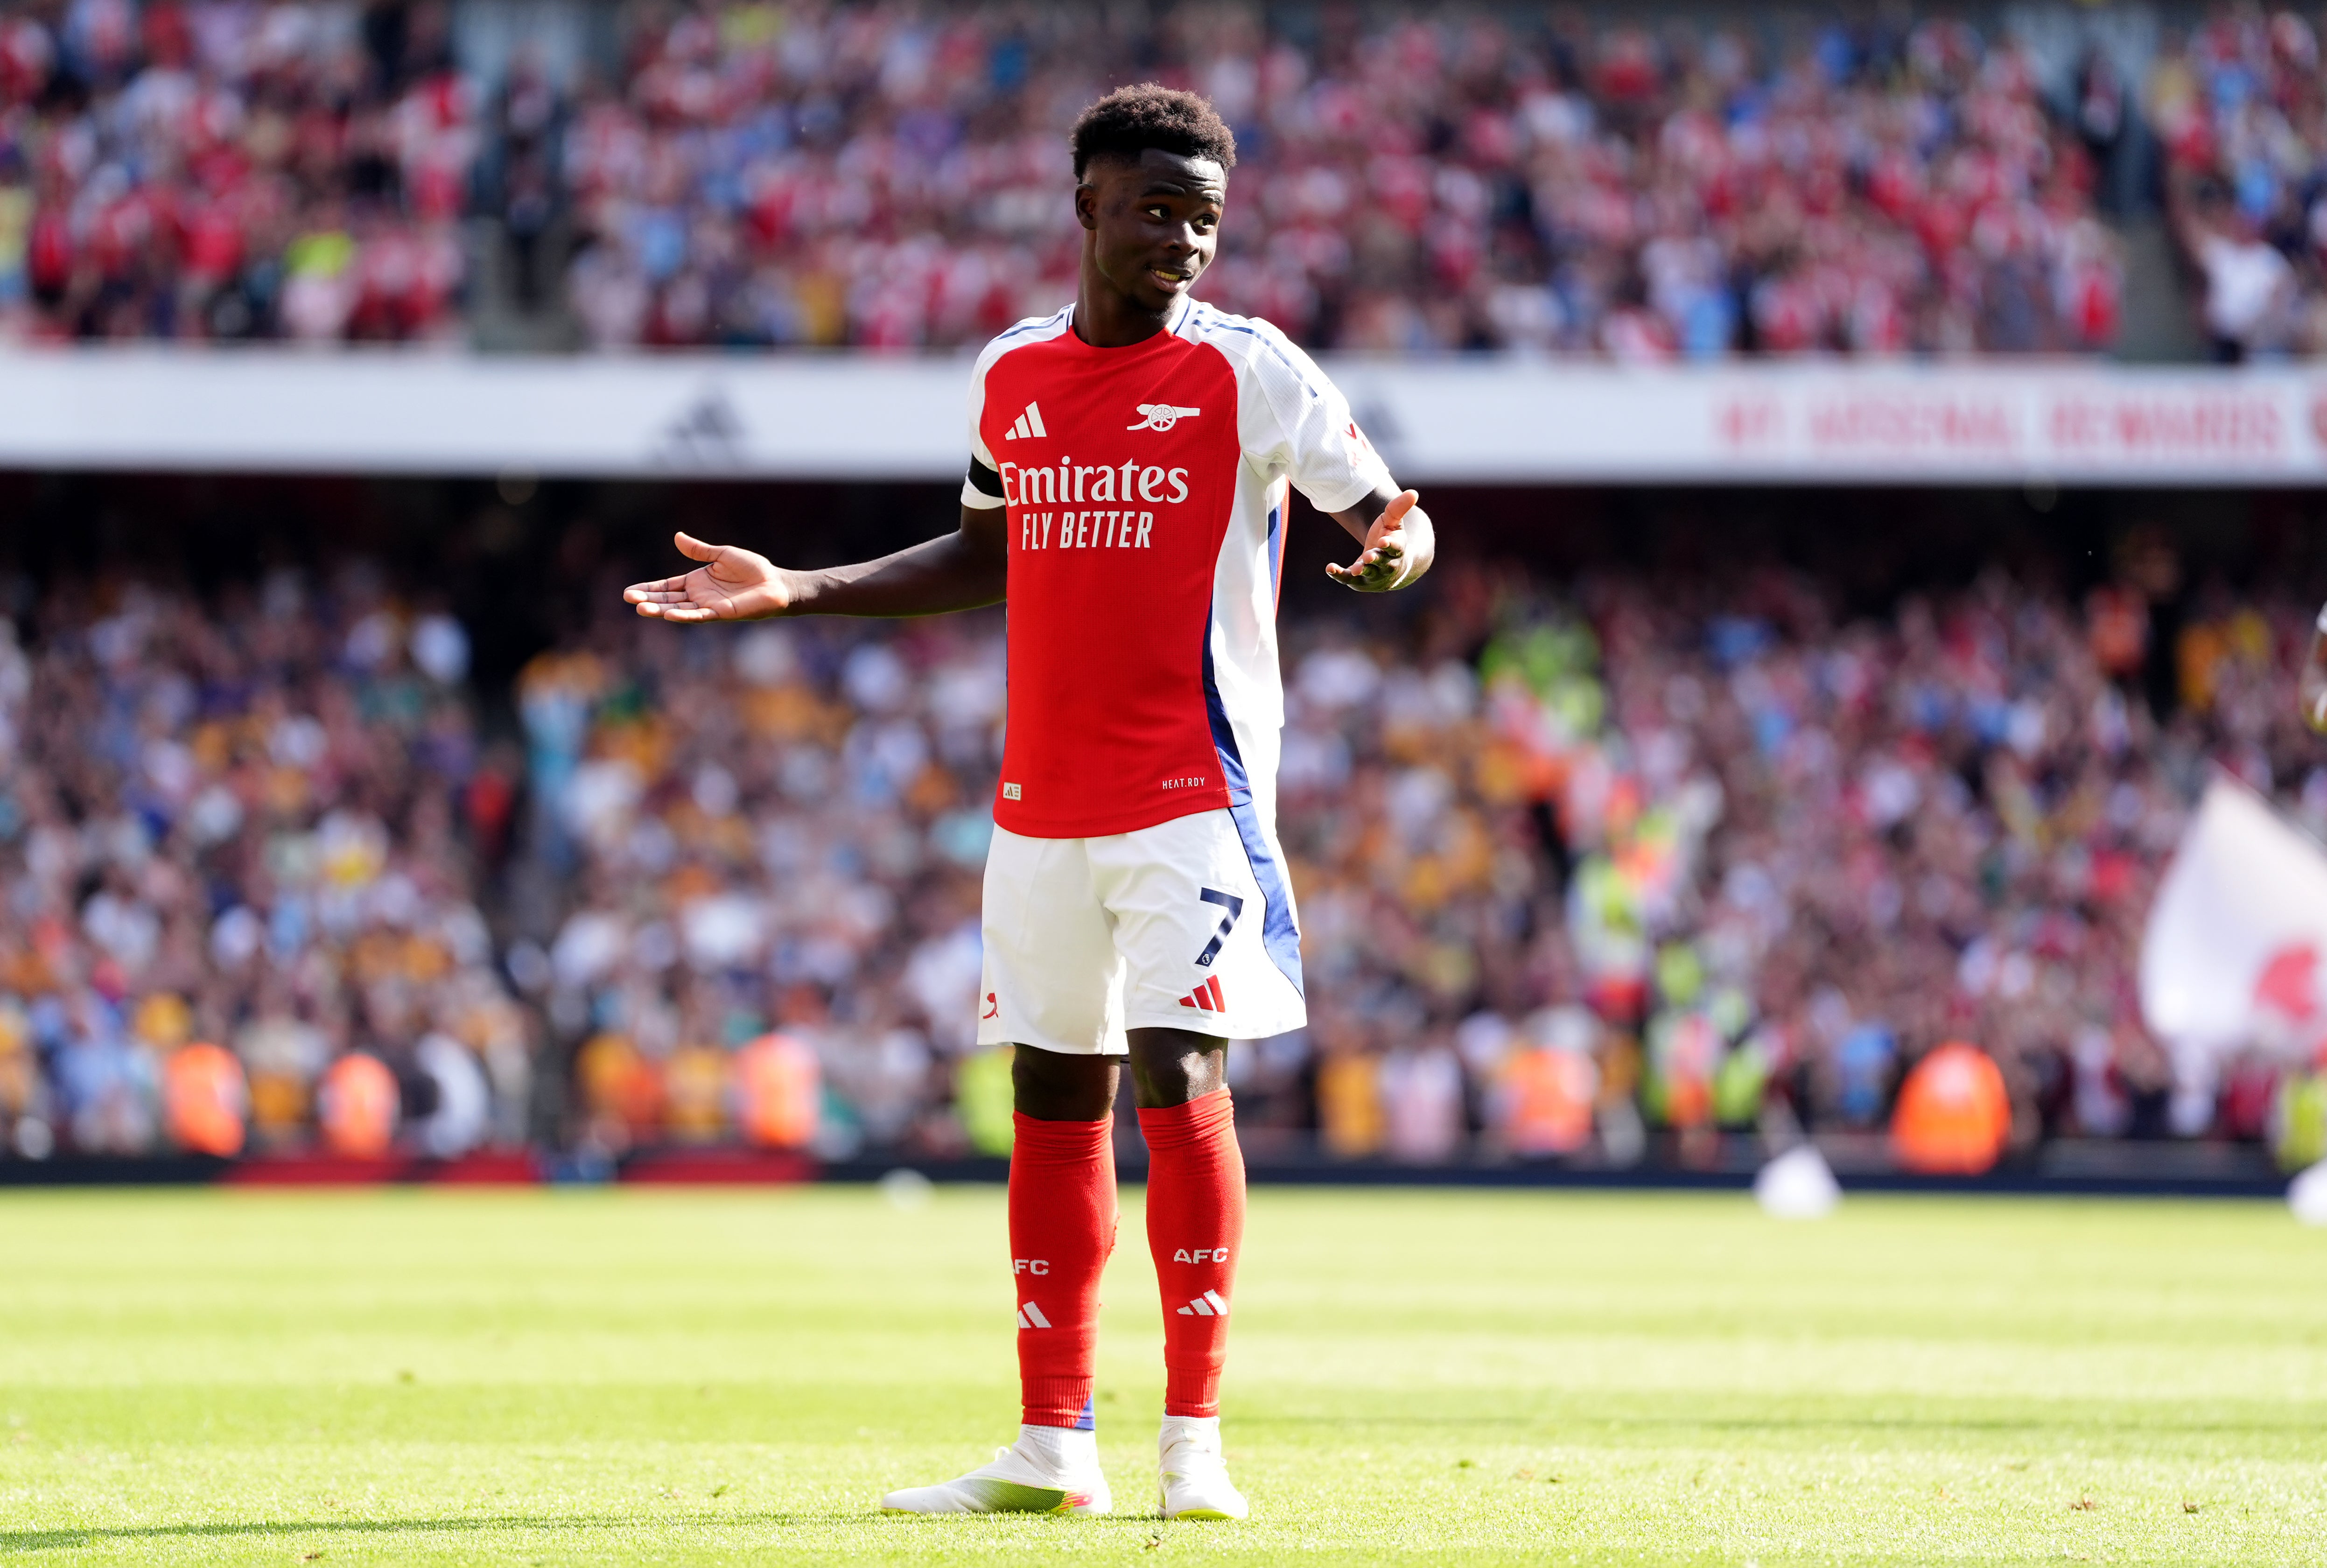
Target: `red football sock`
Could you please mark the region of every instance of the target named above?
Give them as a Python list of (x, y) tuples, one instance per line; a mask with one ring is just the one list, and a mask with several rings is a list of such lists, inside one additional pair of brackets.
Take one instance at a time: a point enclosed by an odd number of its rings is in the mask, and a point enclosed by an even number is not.
[(1089, 1122), (1042, 1121), (1016, 1113), (1008, 1191), (1009, 1227), (1017, 1302), (1023, 1422), (1030, 1425), (1073, 1427), (1086, 1422), (1094, 1384), (1101, 1274), (1115, 1244), (1117, 1218), (1111, 1117)]
[(1230, 1095), (1225, 1088), (1179, 1106), (1140, 1109), (1139, 1119), (1151, 1155), (1146, 1210), (1149, 1238), (1163, 1297), (1166, 1372), (1165, 1414), (1206, 1417), (1217, 1414), (1219, 1385), (1227, 1353), (1228, 1313), (1237, 1255), (1240, 1251), (1246, 1209), (1245, 1171), (1234, 1128)]

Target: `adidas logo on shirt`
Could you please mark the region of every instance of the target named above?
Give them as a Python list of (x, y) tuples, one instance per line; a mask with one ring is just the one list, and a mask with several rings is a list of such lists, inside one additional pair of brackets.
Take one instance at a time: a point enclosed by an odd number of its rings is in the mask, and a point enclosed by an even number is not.
[(1030, 402), (1005, 436), (1006, 440), (1048, 436), (1036, 402)]
[(1018, 1311), (1016, 1321), (1019, 1328), (1047, 1330), (1052, 1326), (1036, 1304), (1031, 1302), (1022, 1305)]
[(1179, 1001), (1181, 1006), (1223, 1013), (1226, 1010), (1223, 993), (1218, 977), (1214, 976)]
[(1201, 1317), (1224, 1317), (1229, 1315), (1229, 1305), (1214, 1290), (1209, 1290), (1176, 1310), (1176, 1315), (1188, 1315)]

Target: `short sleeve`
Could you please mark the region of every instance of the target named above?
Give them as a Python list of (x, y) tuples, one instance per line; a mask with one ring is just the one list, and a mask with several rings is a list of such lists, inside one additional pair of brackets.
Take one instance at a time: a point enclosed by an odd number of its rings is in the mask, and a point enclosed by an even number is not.
[(973, 372), (968, 401), (970, 457), (961, 492), (961, 505), (977, 510), (1005, 507), (1005, 499), (998, 466), (983, 438), (982, 426), (987, 372), (997, 355), (991, 345), (980, 355)]
[(961, 504), (974, 509), (989, 509), (1002, 508), (1006, 504), (998, 471), (981, 458), (973, 457), (964, 481), (961, 494)]
[(1336, 513), (1391, 481), (1388, 467), (1359, 427), (1344, 397), (1303, 350), (1266, 322), (1249, 322), (1251, 342), (1239, 369), (1239, 434), (1248, 458), (1266, 474), (1285, 476), (1319, 510)]

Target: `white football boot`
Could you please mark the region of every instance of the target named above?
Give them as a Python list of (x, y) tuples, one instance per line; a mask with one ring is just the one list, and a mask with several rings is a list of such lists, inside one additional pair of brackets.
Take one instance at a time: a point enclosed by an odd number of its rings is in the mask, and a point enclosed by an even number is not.
[(1159, 1476), (1160, 1512), (1164, 1519), (1239, 1520), (1248, 1517), (1248, 1503), (1228, 1477), (1220, 1443), (1219, 1417), (1201, 1418), (1165, 1415), (1159, 1437)]
[(954, 1480), (933, 1486), (904, 1489), (886, 1494), (882, 1502), (883, 1512), (906, 1514), (1042, 1513), (1103, 1516), (1111, 1510), (1111, 1494), (1098, 1462), (1095, 1433), (1070, 1429), (1025, 1425), (1014, 1445), (997, 1450), (994, 1461)]

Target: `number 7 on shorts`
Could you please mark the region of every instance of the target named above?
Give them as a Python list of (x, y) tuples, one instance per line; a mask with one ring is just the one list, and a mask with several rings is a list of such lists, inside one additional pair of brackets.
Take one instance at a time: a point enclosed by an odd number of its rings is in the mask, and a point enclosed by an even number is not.
[(1244, 901), (1239, 896), (1210, 888), (1200, 889), (1200, 898), (1203, 901), (1224, 907), (1228, 911), (1211, 940), (1194, 961), (1197, 966), (1209, 967), (1239, 918)]

